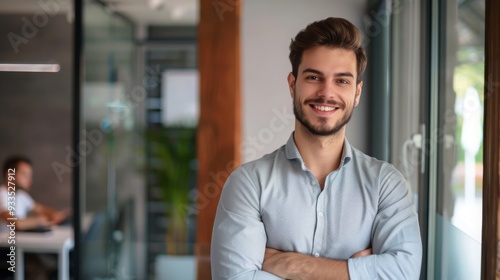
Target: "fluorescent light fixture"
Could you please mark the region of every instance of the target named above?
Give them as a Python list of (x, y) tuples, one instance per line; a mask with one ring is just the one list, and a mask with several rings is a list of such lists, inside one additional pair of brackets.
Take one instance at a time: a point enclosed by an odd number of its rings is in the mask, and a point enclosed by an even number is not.
[(59, 72), (60, 70), (60, 65), (58, 64), (1, 64), (0, 62), (0, 72)]

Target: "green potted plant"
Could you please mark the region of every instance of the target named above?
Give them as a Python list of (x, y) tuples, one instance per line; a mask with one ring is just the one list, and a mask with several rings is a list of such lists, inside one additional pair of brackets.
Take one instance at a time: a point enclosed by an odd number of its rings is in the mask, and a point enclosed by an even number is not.
[(166, 240), (166, 251), (168, 255), (184, 255), (193, 254), (189, 241), (189, 234), (188, 225), (189, 219), (187, 210), (193, 202), (189, 194), (194, 186), (195, 171), (193, 167), (193, 163), (196, 157), (195, 144), (196, 135), (195, 128), (182, 126), (171, 126), (153, 130), (149, 132), (150, 146), (154, 164), (150, 168), (156, 177), (156, 181), (161, 190), (161, 194), (165, 209), (165, 215), (167, 219)]

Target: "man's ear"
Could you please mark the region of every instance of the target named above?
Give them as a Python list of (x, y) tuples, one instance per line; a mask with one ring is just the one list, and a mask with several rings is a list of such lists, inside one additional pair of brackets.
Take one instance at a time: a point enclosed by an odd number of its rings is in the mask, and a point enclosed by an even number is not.
[(293, 99), (294, 95), (295, 83), (296, 79), (292, 72), (291, 71), (288, 75), (287, 79), (290, 93), (290, 95)]
[(364, 81), (362, 81), (358, 83), (356, 87), (356, 91), (354, 103), (354, 106), (357, 106), (359, 103), (360, 97), (362, 92), (363, 82)]

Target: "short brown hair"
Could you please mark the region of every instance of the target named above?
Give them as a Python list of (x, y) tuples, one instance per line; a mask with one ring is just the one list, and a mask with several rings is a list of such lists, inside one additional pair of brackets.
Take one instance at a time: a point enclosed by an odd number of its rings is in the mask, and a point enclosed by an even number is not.
[(2, 174), (4, 178), (6, 182), (7, 181), (9, 168), (10, 169), (14, 169), (18, 168), (19, 164), (24, 162), (31, 166), (32, 164), (31, 160), (28, 158), (24, 156), (20, 155), (13, 155), (8, 158), (4, 161), (3, 170), (2, 168), (3, 174)]
[(342, 48), (355, 51), (357, 63), (357, 83), (359, 83), (366, 67), (367, 60), (365, 52), (362, 46), (363, 38), (361, 33), (358, 28), (346, 19), (330, 17), (323, 20), (317, 21), (310, 24), (296, 35), (295, 39), (291, 39), (289, 59), (292, 65), (292, 74), (297, 77), (299, 66), (301, 62), (303, 52), (308, 49), (318, 46), (325, 46), (335, 48)]

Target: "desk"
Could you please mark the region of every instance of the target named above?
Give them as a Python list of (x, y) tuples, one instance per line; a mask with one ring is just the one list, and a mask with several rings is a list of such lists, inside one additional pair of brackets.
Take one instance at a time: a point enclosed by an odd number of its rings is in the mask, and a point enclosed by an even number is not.
[[(35, 253), (54, 253), (58, 255), (58, 276), (59, 280), (69, 280), (69, 253), (74, 245), (74, 241), (73, 228), (68, 226), (54, 226), (50, 232), (38, 233), (16, 232), (16, 267), (15, 280), (24, 280), (24, 252)], [(8, 233), (5, 232), (0, 234), (0, 247), (10, 247), (11, 245), (7, 243)]]

